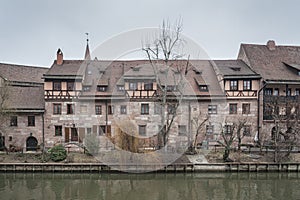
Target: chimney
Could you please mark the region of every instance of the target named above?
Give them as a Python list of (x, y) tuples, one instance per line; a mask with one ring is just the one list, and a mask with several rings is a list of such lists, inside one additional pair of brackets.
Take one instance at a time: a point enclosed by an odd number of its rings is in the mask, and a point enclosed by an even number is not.
[(56, 64), (58, 65), (62, 65), (63, 63), (63, 53), (60, 48), (59, 48), (57, 52), (57, 57)]
[(267, 46), (270, 51), (272, 51), (276, 49), (276, 45), (274, 40), (270, 40), (267, 42)]

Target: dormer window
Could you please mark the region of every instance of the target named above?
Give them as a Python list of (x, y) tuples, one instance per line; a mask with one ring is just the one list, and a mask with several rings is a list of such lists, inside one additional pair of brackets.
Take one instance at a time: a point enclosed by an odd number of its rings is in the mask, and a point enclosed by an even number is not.
[(199, 85), (199, 91), (208, 91), (208, 86), (206, 85)]
[(125, 89), (124, 85), (118, 85), (117, 87), (117, 91), (125, 91)]
[(90, 91), (91, 87), (92, 86), (83, 86), (83, 91), (87, 92)]
[(229, 67), (234, 71), (240, 71), (242, 69), (239, 67)]
[(172, 85), (168, 85), (166, 88), (166, 89), (168, 92), (175, 91), (176, 91), (176, 86)]
[(99, 85), (97, 87), (97, 91), (99, 92), (103, 92), (107, 91), (107, 86), (103, 86)]
[(137, 67), (132, 67), (132, 70), (135, 71), (139, 71), (141, 67), (139, 66), (135, 66)]

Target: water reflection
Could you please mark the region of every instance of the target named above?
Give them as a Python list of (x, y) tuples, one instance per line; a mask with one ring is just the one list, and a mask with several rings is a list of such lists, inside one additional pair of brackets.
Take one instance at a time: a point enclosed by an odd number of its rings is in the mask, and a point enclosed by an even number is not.
[(300, 192), (299, 188), (300, 180), (300, 175), (296, 173), (255, 173), (251, 174), (245, 173), (236, 174), (224, 173), (217, 173), (213, 174), (203, 173), (197, 174), (0, 174), (0, 189), (1, 199), (123, 199), (128, 199), (132, 200), (137, 199), (170, 199), (174, 200), (179, 199), (274, 199), (296, 199), (300, 197)]

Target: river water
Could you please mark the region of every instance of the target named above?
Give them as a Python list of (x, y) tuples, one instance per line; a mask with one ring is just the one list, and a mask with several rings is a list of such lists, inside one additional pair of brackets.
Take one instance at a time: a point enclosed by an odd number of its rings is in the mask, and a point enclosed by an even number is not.
[(174, 174), (172, 173), (166, 174), (51, 174), (11, 173), (9, 174), (0, 174), (0, 199), (92, 199), (141, 200), (155, 200), (159, 199), (164, 200), (168, 199), (173, 200), (192, 199), (254, 199), (273, 200), (271, 199), (289, 200), (300, 199), (300, 174), (294, 173), (215, 173)]

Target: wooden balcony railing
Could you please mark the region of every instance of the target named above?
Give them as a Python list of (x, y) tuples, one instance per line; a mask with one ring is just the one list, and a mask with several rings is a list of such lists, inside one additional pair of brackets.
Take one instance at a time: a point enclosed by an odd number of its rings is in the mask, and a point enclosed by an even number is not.
[(275, 102), (279, 103), (294, 102), (300, 101), (300, 96), (296, 95), (298, 96), (276, 96), (268, 95), (264, 95), (264, 102), (272, 102), (276, 103)]

